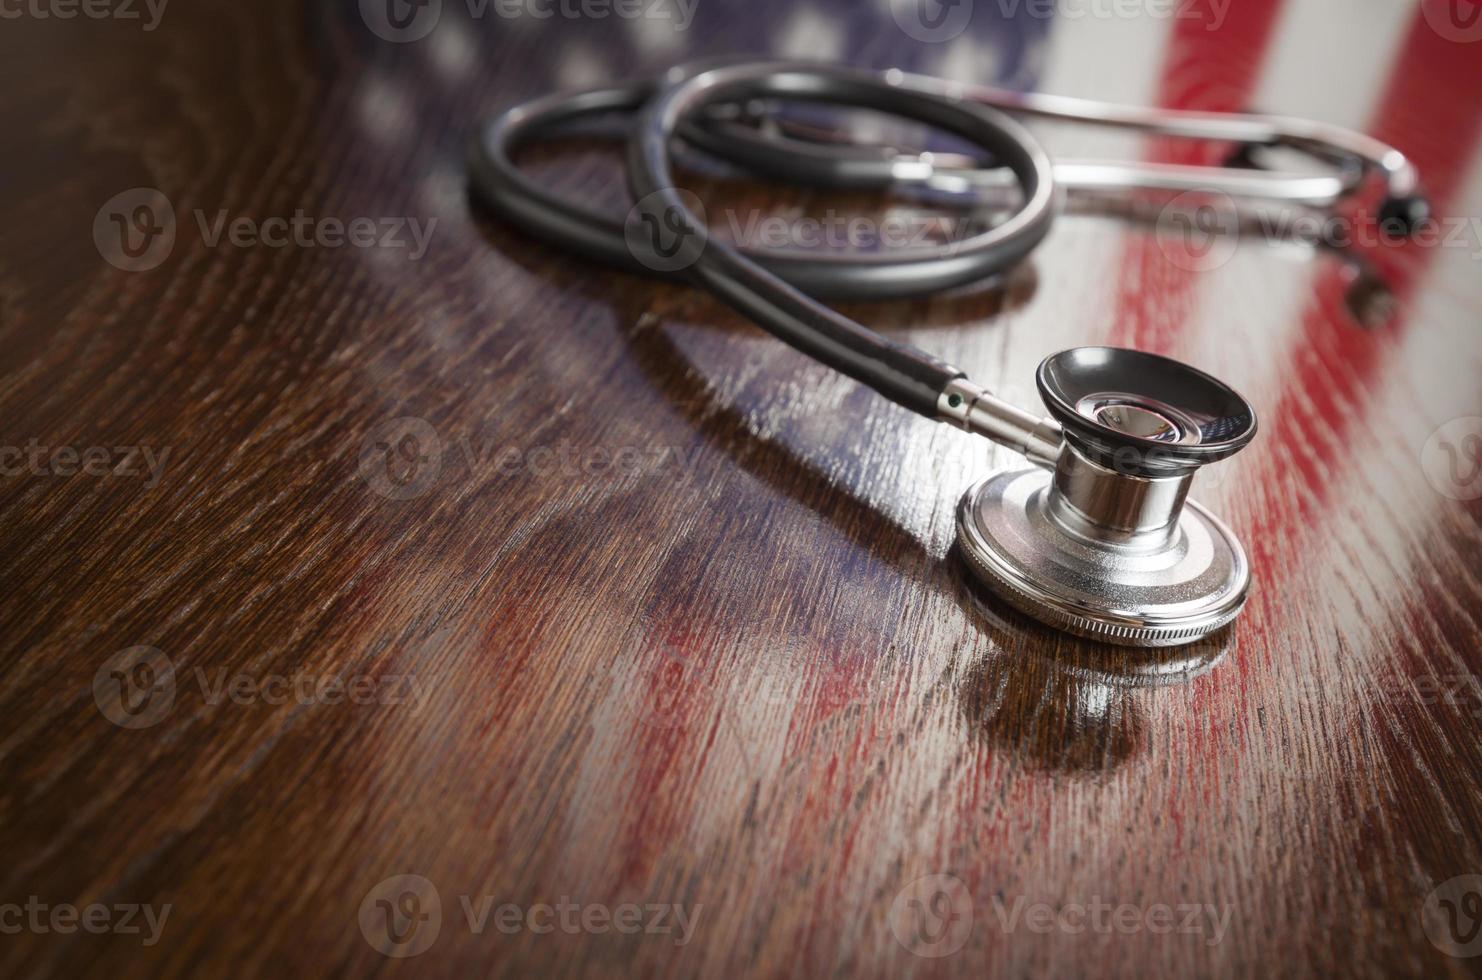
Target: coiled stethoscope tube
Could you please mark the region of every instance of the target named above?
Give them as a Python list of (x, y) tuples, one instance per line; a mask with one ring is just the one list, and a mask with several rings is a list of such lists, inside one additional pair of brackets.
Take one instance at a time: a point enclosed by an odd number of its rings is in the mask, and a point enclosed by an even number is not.
[[(1023, 186), (1024, 204), (1011, 218), (994, 228), (950, 245), (939, 259), (946, 279), (965, 282), (1016, 263), (1046, 235), (1053, 216), (1053, 180), (1048, 157), (1028, 133), (1003, 114), (972, 103), (948, 99), (904, 80), (892, 85), (876, 74), (840, 67), (752, 64), (709, 69), (662, 91), (642, 110), (629, 141), (627, 155), (629, 186), (634, 196), (683, 226), (686, 237), (697, 239), (706, 234), (702, 218), (691, 211), (674, 186), (668, 147), (684, 121), (714, 105), (763, 98), (790, 98), (875, 109), (910, 117), (945, 130), (980, 148), (1015, 173)], [(941, 394), (962, 372), (915, 348), (886, 339), (818, 301), (723, 242), (707, 242), (688, 271), (696, 281), (788, 343), (906, 407), (930, 417), (938, 417)], [(876, 278), (911, 282), (916, 271), (891, 260), (889, 252), (866, 256)], [(841, 268), (859, 268), (850, 259)]]
[[(475, 192), (494, 212), (532, 234), (561, 247), (628, 272), (679, 279), (688, 277), (662, 272), (663, 263), (642, 261), (633, 252), (643, 244), (626, 236), (624, 222), (553, 194), (519, 170), (512, 159), (517, 150), (548, 137), (573, 121), (609, 113), (637, 113), (659, 88), (650, 80), (566, 95), (548, 96), (511, 109), (485, 125), (475, 143), (470, 166)], [(1023, 229), (998, 232), (985, 242), (979, 237), (904, 250), (844, 254), (777, 249), (743, 249), (750, 257), (792, 285), (816, 297), (873, 300), (922, 296), (992, 277), (1020, 259), (1039, 242), (1055, 214), (1048, 193), (1022, 209), (1033, 214), (1034, 237), (1023, 236)], [(994, 112), (992, 145), (1006, 150), (1020, 162), (1017, 170), (1008, 170), (1017, 183), (1021, 178), (1040, 187), (1053, 188), (1050, 160), (1027, 132), (1008, 118)], [(846, 186), (853, 163), (845, 159), (815, 180), (818, 186)], [(852, 74), (859, 83), (875, 76), (842, 68), (830, 70)], [(692, 77), (699, 69), (676, 69), (667, 78)], [(685, 127), (690, 136), (699, 137), (698, 127)], [(791, 176), (809, 182), (808, 172)]]

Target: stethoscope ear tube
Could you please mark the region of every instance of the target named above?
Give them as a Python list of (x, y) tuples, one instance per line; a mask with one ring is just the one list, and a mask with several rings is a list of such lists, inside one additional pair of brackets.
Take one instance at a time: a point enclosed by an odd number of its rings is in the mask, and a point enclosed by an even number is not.
[[(713, 63), (673, 68), (659, 81), (546, 98), (509, 110), (482, 129), (470, 163), (474, 193), (496, 213), (538, 237), (625, 271), (699, 283), (790, 344), (922, 414), (954, 422), (1015, 447), (1044, 464), (1050, 440), (979, 388), (965, 388), (959, 372), (919, 350), (887, 340), (820, 303), (822, 299), (868, 300), (926, 295), (983, 280), (1011, 268), (1044, 238), (1065, 184), (1098, 190), (1187, 189), (1319, 206), (1352, 193), (1366, 168), (1385, 173), (1388, 196), (1381, 211), (1388, 231), (1403, 235), (1428, 215), (1413, 168), (1400, 152), (1362, 135), (1309, 122), (1271, 117), (1171, 112), (984, 88), (892, 71), (878, 73), (804, 62)], [(669, 148), (677, 137), (758, 173), (816, 186), (874, 188), (950, 176), (940, 160), (894, 154), (883, 147), (851, 147), (763, 137), (735, 121), (746, 106), (772, 99), (849, 106), (892, 113), (957, 134), (983, 156), (955, 167), (998, 188), (1007, 176), (1016, 186), (1021, 209), (992, 229), (927, 247), (841, 251), (756, 248), (717, 241), (674, 187)], [(1042, 116), (1137, 128), (1173, 136), (1295, 147), (1341, 165), (1336, 176), (1307, 176), (1226, 169), (1073, 162), (1054, 167), (1027, 130), (992, 106)], [(629, 145), (629, 183), (639, 204), (626, 224), (550, 192), (517, 170), (512, 153), (572, 120), (609, 112), (642, 112)], [(631, 224), (635, 216), (655, 228), (678, 229), (697, 244), (677, 262), (657, 262)], [(1203, 187), (1206, 172), (1220, 178)]]

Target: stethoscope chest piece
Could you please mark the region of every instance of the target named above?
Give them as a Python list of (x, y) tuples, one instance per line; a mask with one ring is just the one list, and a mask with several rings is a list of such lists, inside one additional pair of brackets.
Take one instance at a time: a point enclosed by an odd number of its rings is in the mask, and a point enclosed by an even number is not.
[(1235, 453), (1255, 435), (1255, 416), (1248, 403), (1221, 382), (1178, 362), (1141, 352), (1108, 348), (1077, 348), (1046, 359), (1037, 377), (1043, 400), (1063, 429), (1064, 441), (1052, 471), (1037, 467), (998, 474), (968, 489), (958, 508), (958, 545), (970, 568), (1005, 602), (1040, 621), (1092, 639), (1143, 648), (1190, 643), (1232, 622), (1245, 602), (1250, 576), (1246, 555), (1232, 532), (1206, 509), (1186, 498), (1197, 467)]
[(1249, 579), (1247, 559), (1230, 530), (1196, 503), (1185, 504), (1172, 533), (1159, 545), (1144, 549), (1084, 538), (1055, 518), (1053, 475), (1038, 468), (998, 474), (968, 490), (958, 509), (958, 543), (975, 574), (1008, 604), (1045, 623), (1099, 641), (1142, 647), (1172, 646), (1192, 642), (1232, 621), (1244, 605)]

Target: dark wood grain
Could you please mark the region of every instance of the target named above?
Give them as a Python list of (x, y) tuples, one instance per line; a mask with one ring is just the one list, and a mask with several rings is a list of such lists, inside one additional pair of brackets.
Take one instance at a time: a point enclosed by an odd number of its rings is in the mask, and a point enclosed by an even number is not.
[[(0, 479), (0, 904), (170, 906), (158, 937), (0, 925), (0, 969), (14, 977), (352, 974), (678, 976), (1468, 975), (1482, 959), (1450, 956), (1426, 933), (1427, 896), (1456, 876), (1482, 874), (1482, 505), (1441, 495), (1422, 470), (1428, 438), (1450, 419), (1482, 415), (1482, 244), (1360, 248), (1353, 259), (1243, 240), (1228, 263), (1199, 273), (1170, 260), (1146, 217), (1078, 203), (1028, 264), (1002, 282), (950, 297), (847, 308), (893, 335), (928, 347), (1029, 408), (1037, 361), (1062, 347), (1106, 341), (1170, 353), (1217, 372), (1254, 400), (1265, 424), (1257, 443), (1196, 486), (1249, 545), (1257, 579), (1249, 609), (1230, 630), (1187, 650), (1153, 655), (1069, 640), (1010, 613), (974, 586), (950, 547), (956, 496), (1004, 455), (908, 413), (791, 352), (704, 295), (592, 268), (504, 228), (469, 205), (461, 161), (477, 119), (526, 97), (727, 51), (813, 54), (1188, 107), (1301, 110), (1323, 97), (1416, 158), (1441, 216), (1465, 218), (1482, 208), (1482, 44), (1447, 39), (1422, 12), (1241, 2), (1216, 31), (1182, 22), (1001, 19), (984, 2), (960, 43), (918, 44), (878, 5), (700, 2), (687, 29), (614, 19), (478, 20), (450, 0), (429, 38), (390, 44), (368, 30), (355, 2), (176, 2), (157, 23), (25, 16), (1, 23), (0, 447), (105, 449), (107, 476), (76, 472), (47, 452)], [(389, 248), (207, 244), (194, 211), (208, 216), (436, 219), (424, 256)], [(472, 930), (464, 907), (684, 904), (689, 934)], [(176, 244), (157, 269), (126, 272), (107, 263), (90, 231), (104, 202), (140, 186), (161, 191), (176, 212)], [(442, 901), (437, 941), (413, 959), (383, 957), (358, 920), (389, 877), (423, 875)], [(1031, 905), (1208, 906), (1199, 932), (1035, 929), (1003, 919)], [(616, 154), (591, 139), (531, 155), (530, 166), (565, 193), (624, 208)], [(174, 703), (137, 729), (107, 701), (109, 659), (145, 646), (172, 668)], [(911, 936), (913, 881), (950, 875), (966, 940), (948, 957)], [(705, 186), (717, 210), (882, 206), (878, 203), (724, 182)], [(1049, 129), (1055, 150), (1194, 160), (1189, 148)], [(272, 680), (346, 683), (369, 703), (282, 693)], [(149, 447), (158, 469), (131, 476), (124, 447)]]

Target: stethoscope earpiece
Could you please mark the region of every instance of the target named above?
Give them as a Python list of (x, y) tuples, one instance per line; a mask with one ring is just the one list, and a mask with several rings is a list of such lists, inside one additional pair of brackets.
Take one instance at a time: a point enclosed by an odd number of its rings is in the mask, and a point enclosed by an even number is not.
[(1387, 197), (1381, 204), (1378, 215), (1380, 229), (1391, 239), (1403, 239), (1414, 235), (1431, 217), (1431, 208), (1428, 200), (1420, 194), (1396, 197)]
[(1251, 405), (1225, 384), (1176, 360), (1133, 350), (1089, 347), (1067, 350), (1044, 360), (1037, 375), (1040, 392), (1064, 436), (1051, 470), (1033, 468), (998, 474), (966, 491), (958, 510), (958, 543), (971, 568), (1001, 599), (1045, 623), (1094, 639), (1146, 648), (1190, 643), (1229, 623), (1243, 607), (1249, 583), (1249, 566), (1239, 542), (1225, 525), (1186, 496), (1197, 469), (1236, 452), (1251, 441), (1258, 425)]

